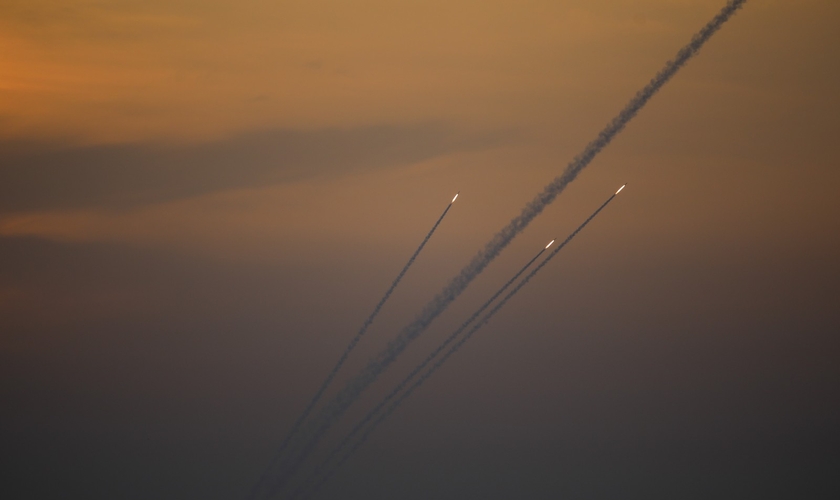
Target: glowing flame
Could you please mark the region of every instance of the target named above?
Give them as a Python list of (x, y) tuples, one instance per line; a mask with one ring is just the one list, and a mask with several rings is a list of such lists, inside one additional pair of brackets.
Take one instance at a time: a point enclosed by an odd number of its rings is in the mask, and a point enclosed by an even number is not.
[(459, 193), (455, 193), (457, 194), (455, 195), (450, 203), (454, 203), (458, 197), (459, 195)]
[(548, 249), (555, 241), (556, 240), (551, 240), (551, 242), (550, 242), (546, 245), (545, 249)]
[(617, 194), (622, 190), (623, 190), (626, 185), (626, 184), (622, 186), (621, 186), (615, 194)]

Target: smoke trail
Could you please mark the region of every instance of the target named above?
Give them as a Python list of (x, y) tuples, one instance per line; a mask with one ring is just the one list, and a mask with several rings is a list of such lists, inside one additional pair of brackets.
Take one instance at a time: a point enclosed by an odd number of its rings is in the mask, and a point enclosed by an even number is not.
[[(372, 410), (361, 420), (354, 427), (338, 446), (334, 448), (315, 470), (313, 477), (319, 476), (323, 467), (331, 461), (337, 454), (341, 452), (357, 433), (361, 431), (367, 423), (371, 420), (395, 397), (409, 384), (414, 377), (418, 374), (430, 363), (474, 321), (511, 285), (555, 242), (553, 241), (543, 248), (531, 259), (511, 278), (484, 303), (462, 324), (419, 364)], [(298, 490), (291, 498), (296, 498), (302, 490)]]
[(625, 107), (599, 134), (585, 149), (568, 164), (563, 173), (551, 182), (474, 257), (468, 264), (422, 311), (396, 338), (353, 379), (345, 387), (323, 410), (309, 426), (309, 438), (302, 444), (301, 451), (293, 458), (273, 489), (272, 493), (284, 485), (285, 480), (295, 472), (331, 425), (402, 351), (441, 313), (445, 310), (502, 250), (541, 213), (614, 138), (638, 113), (644, 106), (702, 47), (738, 9), (742, 7), (746, 0), (729, 0), (717, 15), (705, 25), (649, 83), (633, 97)]
[(276, 464), (305, 420), (312, 411), (340, 369), (363, 336), (410, 267), (414, 262), (419, 254), (430, 239), (458, 197), (457, 193), (448, 205), (392, 283), (384, 295), (344, 351), (341, 356), (307, 406), (300, 415), (283, 441), (269, 465), (247, 498), (254, 499), (266, 481), (271, 470)]
[[(396, 410), (402, 402), (406, 399), (442, 366), (450, 356), (459, 350), (471, 337), (478, 330), (483, 326), (561, 250), (593, 219), (615, 198), (618, 192), (611, 196), (572, 233), (559, 245), (511, 291), (500, 301), (456, 343), (442, 357), (391, 404), (386, 411), (377, 418), (368, 428), (361, 437), (340, 460), (313, 488), (304, 498), (308, 498), (319, 490), (332, 476), (366, 441), (376, 428)], [(367, 422), (406, 384), (407, 380), (399, 386), (358, 425), (351, 431), (350, 435), (338, 446), (342, 449), (358, 431)], [(324, 462), (322, 466), (334, 456), (339, 450), (334, 450)], [(451, 336), (436, 352), (442, 349), (455, 336)]]

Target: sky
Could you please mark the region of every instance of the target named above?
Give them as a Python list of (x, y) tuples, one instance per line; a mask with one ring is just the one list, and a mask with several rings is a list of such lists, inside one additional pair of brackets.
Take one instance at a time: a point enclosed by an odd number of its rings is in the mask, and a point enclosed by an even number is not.
[[(724, 0), (411, 1), (7, 0), (0, 3), (0, 388), (4, 498), (245, 499), (289, 429), (348, 343), (456, 191), (459, 198), (339, 375), (334, 393), (396, 334), (500, 228), (540, 191), (723, 5)], [(831, 0), (752, 0), (732, 18), (541, 216), (537, 218), (363, 396), (317, 451), (323, 453), (444, 337), (552, 238), (564, 238), (625, 182), (628, 187), (481, 331), (387, 421), (318, 495), (319, 499), (388, 498), (836, 498), (840, 415), (840, 152), (836, 138), (840, 129), (840, 4)]]

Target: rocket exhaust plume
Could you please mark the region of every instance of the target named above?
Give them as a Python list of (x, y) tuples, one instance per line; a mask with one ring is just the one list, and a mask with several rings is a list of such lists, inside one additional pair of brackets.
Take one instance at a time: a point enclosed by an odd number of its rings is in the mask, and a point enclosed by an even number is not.
[(339, 418), (354, 401), (435, 318), (447, 308), (503, 249), (537, 217), (624, 128), (656, 93), (663, 87), (744, 4), (747, 0), (728, 0), (725, 6), (663, 67), (628, 103), (584, 150), (570, 162), (562, 173), (551, 182), (513, 219), (494, 236), (430, 303), (426, 305), (419, 315), (395, 337), (381, 353), (375, 358), (331, 400), (314, 419), (307, 424), (308, 436), (299, 443), (299, 451), (290, 457), (272, 492), (283, 486), (285, 480), (293, 474), (335, 420)]
[(430, 363), (474, 321), (509, 287), (556, 241), (552, 240), (531, 259), (505, 283), (462, 324), (419, 364), (372, 410), (359, 422), (355, 426), (336, 448), (332, 450), (328, 456), (315, 471), (313, 475), (317, 477), (323, 468), (327, 464), (346, 447), (355, 435), (363, 429), (365, 425), (369, 422), (395, 397), (409, 384), (414, 377), (418, 374)]
[(460, 190), (448, 205), (402, 269), (359, 330), (350, 342), (343, 353), (307, 406), (295, 422), (292, 428), (285, 438), (266, 471), (255, 486), (248, 498), (252, 499), (256, 497), (260, 489), (264, 484), (271, 468), (275, 466), (280, 457), (327, 389), (350, 354), (364, 335), (390, 296), (445, 217), (460, 193)]
[[(447, 339), (371, 411), (358, 423), (342, 441), (315, 470), (315, 477), (309, 484), (312, 488), (305, 498), (316, 492), (352, 455), (369, 437), (376, 428), (380, 424), (397, 409), (402, 402), (406, 399), (441, 367), (449, 357), (461, 348), (474, 333), (484, 325), (555, 256), (616, 197), (623, 187), (611, 196), (519, 283), (461, 338), (430, 368), (406, 390), (401, 394), (402, 389), (435, 357), (444, 349), (476, 318), (485, 310), (487, 306), (523, 273), (548, 247), (542, 250), (471, 317)], [(318, 481), (317, 476), (336, 455), (349, 444), (353, 437), (379, 413), (386, 404), (399, 394), (399, 396), (387, 409), (372, 422), (359, 439), (341, 459)]]

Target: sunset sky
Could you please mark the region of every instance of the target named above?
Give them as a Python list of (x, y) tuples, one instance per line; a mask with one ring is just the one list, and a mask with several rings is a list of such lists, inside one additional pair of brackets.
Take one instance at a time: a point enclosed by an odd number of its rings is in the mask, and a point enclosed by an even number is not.
[[(244, 499), (294, 420), (454, 193), (461, 195), (338, 378), (346, 382), (588, 143), (642, 86), (724, 5), (725, 0), (386, 1), (4, 0), (0, 3), (0, 387), (5, 498), (166, 499)], [(624, 192), (381, 428), (321, 492), (318, 499), (706, 498), (836, 498), (840, 416), (840, 3), (832, 0), (750, 0), (555, 202), (537, 218), (369, 391), (323, 445), (328, 446), (550, 239), (564, 238), (624, 182)]]

